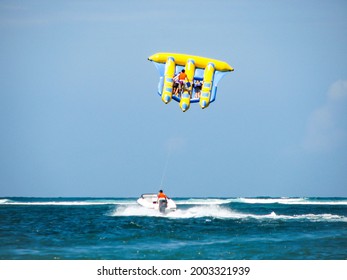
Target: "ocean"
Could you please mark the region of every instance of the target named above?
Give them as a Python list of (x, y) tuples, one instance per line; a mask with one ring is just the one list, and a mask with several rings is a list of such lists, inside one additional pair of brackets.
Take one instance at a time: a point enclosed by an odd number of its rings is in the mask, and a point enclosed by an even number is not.
[(173, 198), (177, 205), (177, 211), (165, 215), (138, 205), (135, 198), (0, 198), (0, 260), (190, 260), (347, 260), (347, 198), (279, 198), (265, 197), (243, 198)]

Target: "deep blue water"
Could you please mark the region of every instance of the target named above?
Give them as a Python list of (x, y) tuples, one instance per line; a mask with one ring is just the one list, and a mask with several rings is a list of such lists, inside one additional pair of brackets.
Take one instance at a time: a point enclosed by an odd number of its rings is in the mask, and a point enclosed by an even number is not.
[(145, 259), (194, 260), (242, 259), (253, 260), (312, 260), (347, 259), (347, 198), (174, 198), (178, 207), (175, 212), (164, 215), (137, 205), (135, 198), (0, 198), (0, 259), (4, 260), (23, 259), (79, 259), (104, 259), (141, 260)]

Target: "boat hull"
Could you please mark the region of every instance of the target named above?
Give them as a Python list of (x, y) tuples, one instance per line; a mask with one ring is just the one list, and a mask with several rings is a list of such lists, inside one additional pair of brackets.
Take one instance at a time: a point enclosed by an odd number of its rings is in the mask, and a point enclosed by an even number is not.
[(140, 198), (137, 201), (138, 204), (144, 207), (149, 209), (153, 209), (158, 211), (167, 213), (168, 212), (174, 211), (178, 208), (177, 207), (174, 201), (170, 198), (167, 199), (166, 207), (161, 207), (161, 210), (160, 208), (160, 204), (157, 198), (157, 195), (155, 194), (142, 194)]

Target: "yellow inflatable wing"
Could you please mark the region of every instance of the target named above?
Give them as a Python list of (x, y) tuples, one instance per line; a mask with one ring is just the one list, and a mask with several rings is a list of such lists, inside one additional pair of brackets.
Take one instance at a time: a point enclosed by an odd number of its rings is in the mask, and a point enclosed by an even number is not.
[(158, 87), (158, 93), (161, 97), (164, 103), (168, 103), (173, 99), (178, 102), (183, 112), (189, 109), (191, 103), (199, 103), (202, 109), (208, 107), (210, 103), (214, 101), (216, 97), (217, 87), (218, 83), (226, 73), (235, 70), (227, 63), (219, 60), (192, 55), (169, 53), (157, 53), (147, 58), (154, 63), (159, 72), (160, 76)]

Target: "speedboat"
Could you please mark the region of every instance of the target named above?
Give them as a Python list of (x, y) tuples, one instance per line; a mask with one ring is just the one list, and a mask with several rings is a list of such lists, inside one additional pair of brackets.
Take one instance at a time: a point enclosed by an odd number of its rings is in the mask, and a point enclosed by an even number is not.
[(175, 211), (177, 207), (175, 203), (171, 198), (167, 198), (167, 200), (161, 201), (163, 200), (158, 201), (157, 194), (142, 194), (140, 198), (137, 201), (137, 203), (144, 207), (149, 209), (153, 209), (157, 210), (162, 213), (166, 213), (168, 212)]

